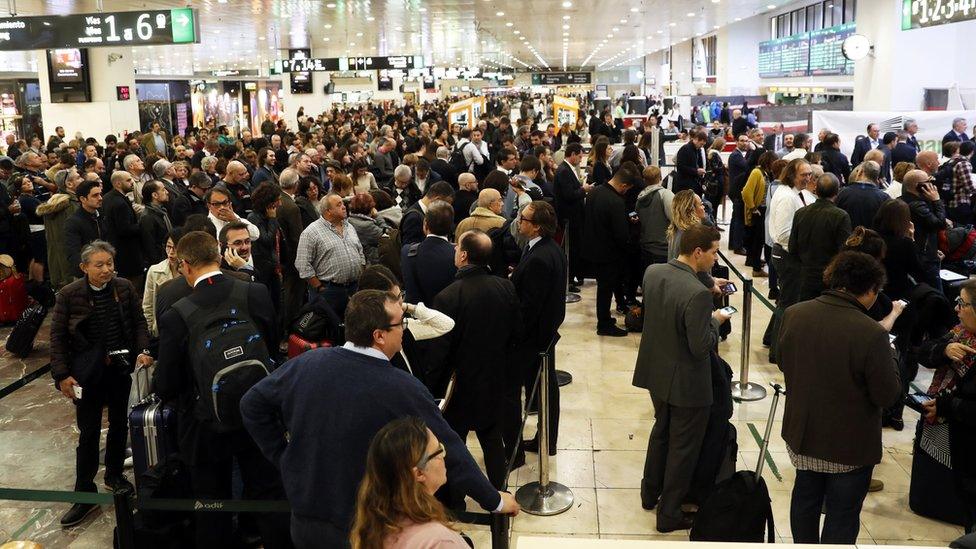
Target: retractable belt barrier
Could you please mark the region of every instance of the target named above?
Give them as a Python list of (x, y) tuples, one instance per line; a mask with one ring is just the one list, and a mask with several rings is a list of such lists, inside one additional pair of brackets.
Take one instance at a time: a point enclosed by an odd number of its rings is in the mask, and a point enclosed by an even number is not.
[(767, 393), (765, 387), (759, 384), (750, 382), (749, 377), (751, 330), (752, 296), (757, 296), (764, 305), (772, 312), (775, 308), (754, 286), (752, 278), (744, 276), (720, 250), (719, 255), (728, 268), (741, 281), (743, 286), (742, 328), (740, 350), (740, 371), (739, 380), (732, 383), (732, 398), (739, 401), (756, 401), (765, 398)]
[(40, 377), (50, 372), (51, 368), (50, 362), (41, 367), (29, 373), (17, 380), (0, 389), (0, 400), (35, 380)]

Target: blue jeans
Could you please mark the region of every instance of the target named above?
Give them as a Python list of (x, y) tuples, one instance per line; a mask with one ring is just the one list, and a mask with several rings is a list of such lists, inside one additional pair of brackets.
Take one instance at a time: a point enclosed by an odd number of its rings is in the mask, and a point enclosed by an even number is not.
[[(864, 499), (869, 487), (873, 466), (866, 466), (847, 473), (819, 473), (797, 469), (791, 503), (790, 516), (793, 543), (853, 545), (856, 541), (860, 526), (859, 517)], [(820, 529), (820, 512), (823, 507), (827, 508), (822, 533)]]

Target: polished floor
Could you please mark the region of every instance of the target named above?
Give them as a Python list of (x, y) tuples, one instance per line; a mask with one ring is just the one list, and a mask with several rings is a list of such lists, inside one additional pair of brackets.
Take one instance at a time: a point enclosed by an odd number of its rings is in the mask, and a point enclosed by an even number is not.
[[(640, 335), (632, 334), (622, 338), (606, 338), (595, 335), (594, 283), (589, 281), (582, 290), (583, 301), (567, 306), (567, 316), (557, 348), (557, 367), (573, 373), (574, 383), (562, 389), (562, 415), (557, 456), (551, 460), (551, 479), (571, 487), (576, 502), (568, 512), (547, 518), (522, 514), (513, 520), (513, 548), (520, 535), (578, 536), (592, 538), (686, 540), (686, 533), (657, 534), (654, 513), (640, 509), (639, 486), (648, 436), (654, 419), (648, 393), (630, 386)], [(44, 376), (0, 401), (0, 486), (60, 490), (70, 490), (73, 485), (74, 448), (77, 434), (71, 405), (53, 389), (49, 378)], [(907, 410), (905, 431), (883, 431), (884, 457), (873, 476), (885, 482), (884, 491), (868, 494), (862, 514), (859, 544), (944, 546), (963, 532), (961, 528), (913, 515), (907, 505), (915, 415)], [(68, 505), (0, 501), (0, 544), (7, 539), (34, 540), (49, 548), (110, 548), (114, 519), (108, 507), (83, 526), (66, 532), (58, 527), (58, 518)], [(773, 501), (777, 540), (790, 543), (789, 504), (794, 473), (780, 434), (782, 405), (771, 438), (772, 466), (764, 470)], [(736, 404), (733, 420), (738, 432), (739, 469), (755, 467), (759, 452), (758, 438), (764, 430), (771, 397), (756, 402)], [(753, 300), (750, 380), (764, 385), (783, 381), (781, 372), (766, 361), (767, 350), (761, 346), (761, 335), (771, 314), (759, 300)], [(43, 329), (33, 356), (26, 360), (0, 357), (0, 387), (46, 363), (48, 336)], [(738, 377), (742, 321), (741, 314), (733, 320), (733, 332), (720, 347), (721, 355), (731, 364)], [(530, 463), (512, 473), (509, 481), (514, 489), (539, 477), (535, 454), (529, 454)], [(487, 528), (461, 525), (480, 547), (490, 547)], [(468, 441), (474, 455), (481, 457), (474, 435)], [(742, 311), (742, 291), (731, 300)], [(758, 279), (757, 287), (766, 294), (766, 279)], [(527, 434), (534, 433), (534, 415), (527, 426)], [(741, 271), (742, 257), (731, 257)], [(0, 340), (5, 339), (10, 329), (0, 330)]]

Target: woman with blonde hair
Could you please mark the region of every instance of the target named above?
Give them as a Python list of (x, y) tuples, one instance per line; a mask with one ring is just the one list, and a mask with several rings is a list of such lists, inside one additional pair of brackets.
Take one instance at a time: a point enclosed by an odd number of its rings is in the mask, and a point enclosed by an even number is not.
[(470, 547), (460, 535), (451, 528), (451, 522), (442, 504), (434, 497), (434, 493), (447, 482), (446, 450), (420, 418), (407, 417), (392, 421), (377, 432), (369, 446), (365, 473), (358, 492), (355, 517), (350, 537), (352, 549), (449, 548), (464, 549)]
[(680, 245), (681, 237), (684, 231), (694, 225), (702, 223), (706, 216), (705, 208), (699, 196), (690, 189), (686, 189), (675, 194), (672, 203), (672, 210), (671, 223), (667, 231), (667, 235), (669, 243), (668, 250), (668, 260), (676, 259)]

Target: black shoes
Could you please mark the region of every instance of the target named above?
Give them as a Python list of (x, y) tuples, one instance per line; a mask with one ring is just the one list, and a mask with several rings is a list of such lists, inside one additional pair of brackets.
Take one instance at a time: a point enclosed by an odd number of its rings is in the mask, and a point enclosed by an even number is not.
[(105, 486), (114, 492), (117, 491), (128, 491), (133, 493), (135, 492), (135, 488), (132, 483), (127, 480), (124, 475), (120, 475), (116, 476), (105, 476)]
[(674, 523), (667, 521), (662, 522), (661, 518), (659, 515), (656, 527), (657, 531), (663, 533), (667, 533), (679, 530), (688, 530), (692, 528), (693, 524), (693, 519), (688, 517), (684, 517), (680, 520)]
[[(539, 451), (539, 445), (537, 437), (529, 440), (524, 440), (522, 443), (522, 447), (525, 452), (538, 453)], [(554, 445), (549, 448), (549, 456), (556, 456), (556, 449)]]
[(904, 422), (902, 418), (887, 417), (886, 415), (882, 417), (882, 427), (890, 427), (896, 431), (902, 431), (904, 428)]
[(568, 292), (571, 293), (577, 293), (581, 292), (579, 287), (574, 285), (570, 285), (568, 288)]
[(616, 326), (610, 326), (597, 329), (597, 334), (601, 336), (616, 337), (623, 337), (628, 335), (628, 331), (620, 328)]
[(93, 504), (85, 504), (79, 503), (73, 505), (62, 517), (60, 521), (61, 527), (68, 528), (76, 526), (82, 523), (86, 518), (90, 514), (98, 508), (98, 506)]

